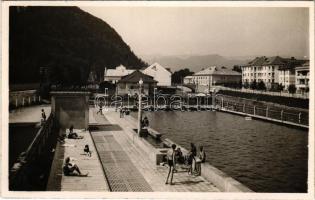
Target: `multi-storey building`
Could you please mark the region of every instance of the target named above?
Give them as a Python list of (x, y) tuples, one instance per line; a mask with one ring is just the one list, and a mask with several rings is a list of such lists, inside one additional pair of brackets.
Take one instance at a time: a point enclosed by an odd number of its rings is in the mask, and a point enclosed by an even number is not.
[(296, 72), (295, 68), (301, 66), (307, 61), (303, 60), (299, 60), (292, 58), (290, 59), (284, 59), (285, 64), (284, 65), (279, 67), (279, 84), (280, 84), (285, 87), (283, 89), (288, 91), (289, 85), (295, 85), (296, 81)]
[(297, 90), (297, 92), (302, 92), (300, 93), (307, 92), (308, 92), (309, 88), (309, 76), (310, 72), (309, 70), (310, 66), (309, 65), (309, 61), (308, 61), (301, 66), (295, 68), (295, 83)]
[(269, 88), (270, 88), (272, 84), (279, 83), (278, 69), (285, 64), (282, 58), (278, 56), (272, 57), (268, 57), (262, 56), (264, 57), (257, 57), (246, 65), (242, 67), (242, 80), (243, 84), (252, 82), (255, 80), (257, 83), (263, 81), (268, 89)]
[(242, 66), (242, 81), (243, 85), (246, 83), (251, 83), (255, 80), (257, 83), (263, 81), (268, 89), (273, 85), (277, 84), (281, 84), (287, 88), (290, 84), (294, 84), (294, 68), (299, 65), (306, 61), (302, 60), (297, 60), (293, 58), (282, 58), (278, 56), (272, 57), (267, 57), (263, 56), (261, 57), (257, 57), (246, 65)]

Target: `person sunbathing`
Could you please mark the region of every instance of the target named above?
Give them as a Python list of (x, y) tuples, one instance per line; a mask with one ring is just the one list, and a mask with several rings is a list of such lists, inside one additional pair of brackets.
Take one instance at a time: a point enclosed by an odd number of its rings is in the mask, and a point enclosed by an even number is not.
[(73, 126), (72, 124), (69, 129), (69, 131), (68, 138), (71, 139), (83, 139), (83, 136), (79, 136), (77, 133), (73, 132), (74, 127)]
[(71, 161), (70, 157), (66, 157), (65, 162), (63, 168), (63, 172), (65, 176), (88, 176), (88, 173), (84, 174), (82, 174), (79, 168), (75, 163), (71, 162)]

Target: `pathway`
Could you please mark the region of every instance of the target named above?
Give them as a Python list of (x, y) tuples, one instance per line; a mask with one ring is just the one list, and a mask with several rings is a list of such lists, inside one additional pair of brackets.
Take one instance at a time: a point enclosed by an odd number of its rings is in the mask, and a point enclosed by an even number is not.
[[(112, 151), (112, 155), (114, 154), (115, 150), (123, 151), (126, 153), (123, 155), (128, 155), (129, 159), (128, 162), (134, 165), (128, 165), (132, 167), (131, 168), (135, 167), (141, 174), (147, 183), (149, 184), (153, 191), (168, 192), (166, 191), (177, 192), (219, 192), (218, 188), (200, 176), (190, 176), (185, 172), (175, 173), (173, 181), (175, 185), (166, 185), (165, 182), (168, 171), (168, 166), (158, 166), (149, 159), (148, 154), (141, 149), (132, 142), (132, 138), (134, 133), (132, 129), (136, 127), (133, 119), (131, 119), (131, 116), (126, 116), (126, 118), (119, 118), (119, 113), (113, 112), (106, 112), (104, 117), (99, 116), (94, 118), (98, 121), (100, 125), (104, 119), (104, 121), (108, 120), (112, 124), (118, 124), (121, 128), (121, 130), (114, 130), (108, 129), (104, 131), (100, 131), (96, 134), (92, 133), (93, 138), (95, 141), (94, 137), (98, 137), (97, 140), (103, 137), (103, 147), (108, 151)], [(119, 170), (123, 171), (127, 168), (123, 165), (118, 164), (114, 166)], [(103, 161), (103, 167), (109, 164)], [(96, 144), (97, 150), (99, 150), (98, 145), (102, 144)], [(112, 156), (113, 160), (114, 160), (114, 156)], [(105, 169), (106, 177), (107, 173)]]
[(44, 109), (46, 114), (47, 118), (49, 117), (51, 110), (51, 106), (49, 105), (37, 105), (39, 106), (35, 106), (25, 107), (14, 110), (10, 113), (9, 114), (9, 123), (37, 123), (41, 121), (41, 109)]

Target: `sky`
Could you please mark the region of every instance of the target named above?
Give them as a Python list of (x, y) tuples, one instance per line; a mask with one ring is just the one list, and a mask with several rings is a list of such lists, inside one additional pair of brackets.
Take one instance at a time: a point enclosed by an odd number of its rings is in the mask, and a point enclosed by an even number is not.
[(217, 54), (225, 56), (236, 56), (263, 55), (267, 56), (280, 55), (302, 57), (309, 56), (309, 17), (307, 8), (226, 8), (204, 7), (81, 7), (81, 9), (105, 21), (117, 31), (123, 39), (137, 55), (198, 55)]

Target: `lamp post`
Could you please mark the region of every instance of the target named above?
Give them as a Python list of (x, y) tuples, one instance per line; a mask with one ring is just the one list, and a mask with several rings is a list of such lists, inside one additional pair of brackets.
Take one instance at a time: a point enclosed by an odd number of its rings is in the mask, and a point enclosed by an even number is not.
[(154, 105), (154, 109), (152, 110), (156, 111), (156, 94), (157, 88), (155, 86), (154, 91), (154, 103), (153, 101)]
[(142, 111), (142, 107), (141, 109), (142, 105), (141, 106), (142, 102), (142, 86), (143, 82), (142, 78), (140, 78), (139, 83), (139, 94), (138, 98), (139, 98), (138, 106), (139, 104), (138, 109), (138, 128), (137, 132), (138, 130), (138, 135), (140, 136), (141, 129), (141, 125), (142, 115), (141, 117)]

